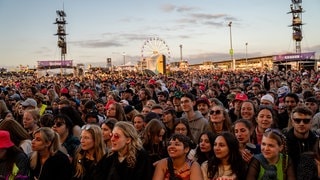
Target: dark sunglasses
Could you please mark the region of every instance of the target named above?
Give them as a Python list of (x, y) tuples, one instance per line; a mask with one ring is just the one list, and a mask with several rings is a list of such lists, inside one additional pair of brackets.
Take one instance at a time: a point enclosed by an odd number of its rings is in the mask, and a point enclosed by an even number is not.
[(308, 119), (294, 118), (292, 118), (293, 120), (296, 124), (300, 124), (302, 120), (304, 124), (306, 124), (310, 123), (311, 119), (310, 118)]
[(120, 138), (119, 134), (115, 133), (110, 133), (109, 135), (111, 139), (112, 137), (116, 140), (118, 140)]
[(56, 122), (53, 124), (57, 127), (60, 127), (66, 123), (62, 122)]
[(210, 113), (210, 115), (215, 114), (217, 114), (215, 115), (221, 114), (222, 111), (220, 110), (215, 110), (217, 111), (211, 110)]

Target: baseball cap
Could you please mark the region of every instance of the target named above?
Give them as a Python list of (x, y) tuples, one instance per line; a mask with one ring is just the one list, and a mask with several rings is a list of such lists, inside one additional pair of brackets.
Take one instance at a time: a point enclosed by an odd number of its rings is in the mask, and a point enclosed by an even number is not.
[(248, 100), (248, 96), (246, 94), (242, 93), (237, 93), (234, 100), (236, 100), (243, 101)]
[(200, 98), (196, 100), (196, 106), (200, 104), (200, 103), (207, 104), (209, 107), (210, 105), (210, 103), (208, 99), (206, 98)]
[(37, 103), (36, 100), (35, 100), (32, 98), (28, 98), (23, 102), (20, 104), (25, 107), (30, 106), (37, 107)]

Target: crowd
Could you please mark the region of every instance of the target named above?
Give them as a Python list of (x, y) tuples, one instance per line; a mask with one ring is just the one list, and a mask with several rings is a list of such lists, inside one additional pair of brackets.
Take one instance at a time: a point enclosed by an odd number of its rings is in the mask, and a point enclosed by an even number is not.
[(48, 76), (39, 78), (23, 76), (0, 78), (0, 179), (61, 180), (117, 180), (136, 179), (171, 180), (175, 179), (192, 180), (243, 180), (247, 179), (278, 180), (312, 180), (320, 178), (320, 147), (318, 134), (320, 133), (320, 73), (312, 70), (290, 71), (194, 71), (180, 72), (169, 75), (158, 75), (151, 77), (140, 73), (128, 72), (121, 74), (110, 74), (95, 72), (79, 77)]

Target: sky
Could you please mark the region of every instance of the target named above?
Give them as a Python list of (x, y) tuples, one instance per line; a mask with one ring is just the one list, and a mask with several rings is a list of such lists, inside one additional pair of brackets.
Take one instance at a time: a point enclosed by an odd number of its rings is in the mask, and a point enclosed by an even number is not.
[[(165, 54), (170, 53), (170, 62), (178, 61), (182, 58), (190, 63), (200, 63), (204, 61), (216, 61), (230, 59), (229, 51), (230, 47), (230, 30), (235, 59), (250, 57), (284, 54), (295, 52), (295, 43), (292, 39), (292, 28), (288, 26), (292, 23), (292, 15), (286, 13), (290, 11), (291, 0), (172, 0), (96, 0), (92, 1), (86, 0), (0, 0), (0, 67), (24, 65), (36, 67), (37, 61), (52, 60), (60, 60), (60, 50), (57, 45), (58, 37), (53, 35), (57, 32), (57, 25), (53, 24), (57, 17), (56, 10), (64, 10), (66, 14), (67, 49), (66, 60), (73, 60), (74, 64), (81, 63), (90, 64), (105, 63), (107, 58), (111, 58), (114, 66), (129, 62), (135, 63), (149, 53), (151, 44), (158, 43), (168, 48), (159, 51)], [(316, 52), (316, 58), (319, 59), (320, 53), (320, 37), (319, 32), (320, 0), (303, 0), (302, 5), (304, 12), (302, 16), (303, 28), (302, 52)], [(150, 39), (159, 38), (160, 40), (146, 41)], [(231, 30), (227, 24), (232, 21)]]

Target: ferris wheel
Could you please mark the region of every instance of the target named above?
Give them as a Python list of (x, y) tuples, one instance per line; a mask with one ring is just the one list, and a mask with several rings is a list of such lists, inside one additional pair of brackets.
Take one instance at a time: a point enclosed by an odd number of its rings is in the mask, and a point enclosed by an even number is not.
[(170, 60), (171, 56), (171, 52), (169, 48), (169, 47), (164, 40), (158, 37), (151, 37), (145, 40), (141, 49), (141, 58), (144, 59), (153, 57), (161, 54), (165, 56), (167, 62)]

